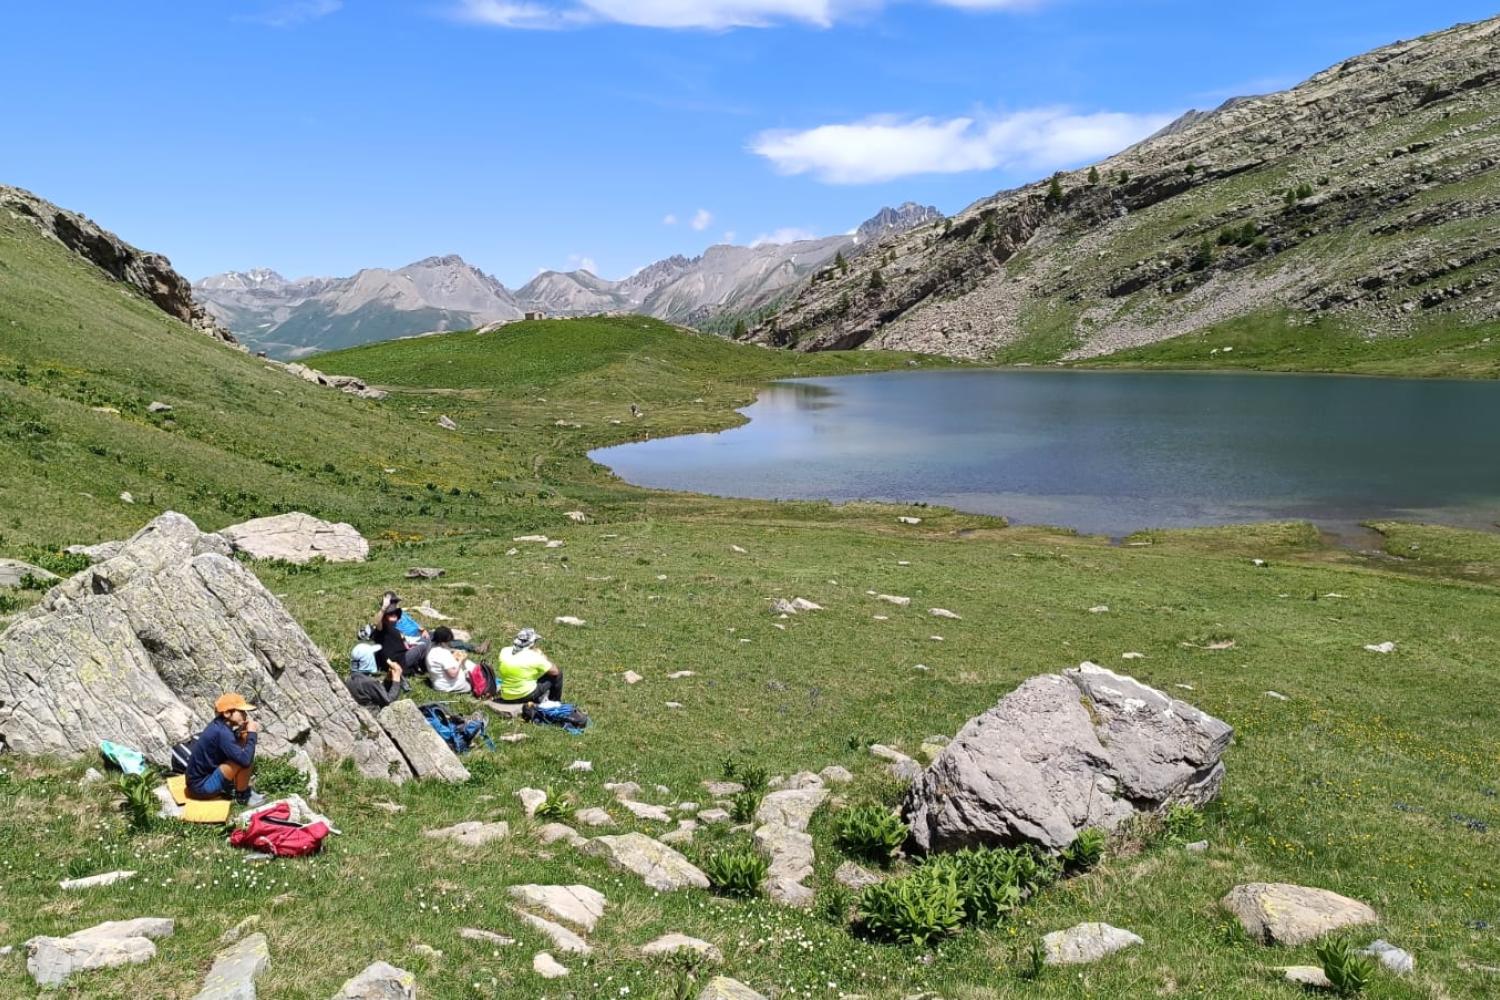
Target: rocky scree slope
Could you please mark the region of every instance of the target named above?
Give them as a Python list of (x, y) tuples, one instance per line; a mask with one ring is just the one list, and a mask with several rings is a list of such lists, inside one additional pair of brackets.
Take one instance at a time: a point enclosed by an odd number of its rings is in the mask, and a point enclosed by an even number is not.
[(166, 257), (134, 247), (82, 215), (61, 208), (23, 189), (0, 184), (0, 210), (31, 223), (42, 233), (102, 270), (110, 277), (133, 288), (167, 314), (226, 344), (238, 346), (237, 339), (195, 300), (190, 282), (174, 270)]
[(789, 298), (780, 313), (749, 331), (754, 341), (806, 350), (880, 346), (988, 360), (1005, 347), (1031, 347), (1036, 358), (1088, 358), (1201, 330), (1234, 318), (1266, 312), (1296, 326), (1322, 316), (1370, 337), (1500, 321), (1500, 18), (1385, 47), (1346, 61), (1283, 93), (1233, 101), (1207, 116), (1197, 113), (1093, 168), (1066, 173), (982, 200), (950, 219), (886, 239), (841, 270), (823, 268)]

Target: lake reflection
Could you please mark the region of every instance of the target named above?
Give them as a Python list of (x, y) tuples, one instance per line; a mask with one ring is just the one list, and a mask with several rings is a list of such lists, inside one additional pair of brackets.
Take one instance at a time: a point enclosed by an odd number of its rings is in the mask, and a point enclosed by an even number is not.
[(1500, 517), (1500, 383), (1224, 374), (961, 370), (895, 373), (785, 382), (770, 387), (745, 412), (751, 423), (725, 432), (655, 440), (596, 451), (591, 456), (630, 482), (647, 486), (753, 498), (920, 501), (1116, 536), (1147, 527), (1174, 527), (1300, 517), (1340, 530), (1367, 519), (1394, 517), (1491, 528)]

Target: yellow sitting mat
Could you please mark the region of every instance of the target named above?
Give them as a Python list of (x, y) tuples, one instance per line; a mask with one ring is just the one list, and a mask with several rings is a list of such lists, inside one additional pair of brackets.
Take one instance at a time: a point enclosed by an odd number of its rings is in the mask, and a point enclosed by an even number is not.
[(176, 804), (183, 808), (182, 820), (189, 823), (221, 824), (227, 821), (233, 804), (227, 799), (196, 800), (188, 798), (186, 787), (186, 776), (176, 775), (167, 779), (166, 785)]

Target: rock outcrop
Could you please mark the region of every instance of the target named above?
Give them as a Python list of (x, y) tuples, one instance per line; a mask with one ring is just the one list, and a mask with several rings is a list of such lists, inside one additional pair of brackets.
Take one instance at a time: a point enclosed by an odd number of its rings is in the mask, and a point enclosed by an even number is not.
[(984, 714), (968, 722), (909, 791), (902, 810), (911, 829), (911, 845), (923, 852), (1029, 842), (1054, 851), (1069, 845), (1085, 827), (1112, 830), (1140, 811), (1155, 811), (1175, 803), (1202, 804), (1216, 796), (1225, 772), (1220, 759), (1234, 734), (1230, 726), (1183, 702), (1090, 662), (1077, 668), (1028, 680)]
[(387, 398), (388, 394), (385, 390), (370, 387), (362, 380), (354, 376), (340, 375), (330, 375), (299, 363), (283, 363), (270, 361), (271, 365), (280, 365), (287, 373), (313, 384), (338, 390), (357, 397), (377, 401)]
[(352, 699), (338, 676), (295, 620), (249, 570), (231, 557), (229, 544), (218, 535), (201, 533), (189, 518), (171, 511), (155, 519), (114, 554), (53, 588), (39, 603), (21, 614), (0, 635), (0, 749), (21, 753), (72, 756), (96, 752), (102, 739), (134, 747), (158, 764), (166, 765), (170, 747), (196, 733), (212, 716), (212, 702), (225, 691), (238, 691), (259, 706), (261, 752), (282, 757), (300, 748), (317, 758), (352, 758), (366, 776), (401, 779), (412, 773), (390, 738)]
[(417, 1000), (416, 978), (411, 972), (391, 965), (382, 960), (368, 966), (358, 974), (345, 982), (331, 1000)]
[(807, 829), (812, 816), (828, 795), (819, 776), (803, 773), (792, 780), (798, 786), (771, 792), (765, 796), (757, 810), (754, 840), (757, 849), (768, 858), (769, 865), (763, 888), (769, 898), (784, 905), (805, 908), (813, 904), (815, 892), (803, 883), (814, 871), (814, 844)]
[(114, 279), (132, 287), (163, 312), (228, 345), (239, 347), (238, 341), (194, 299), (191, 283), (174, 270), (166, 257), (138, 249), (79, 214), (61, 208), (25, 190), (0, 184), (0, 209), (31, 222), (41, 231)]
[(267, 937), (262, 933), (254, 933), (229, 946), (217, 955), (201, 989), (193, 1000), (257, 1000), (255, 981), (270, 966), (270, 953)]
[(1327, 890), (1288, 884), (1251, 883), (1234, 887), (1221, 901), (1221, 906), (1238, 919), (1249, 936), (1265, 944), (1296, 946), (1346, 927), (1378, 923), (1378, 915), (1366, 904)]
[(39, 986), (48, 987), (61, 985), (77, 973), (150, 961), (158, 953), (153, 939), (172, 936), (175, 921), (165, 918), (139, 918), (132, 920), (105, 922), (64, 937), (39, 936), (26, 941), (27, 970)]
[(55, 582), (59, 577), (49, 571), (18, 560), (8, 559), (0, 559), (0, 587), (19, 587), (29, 579), (41, 583)]
[(674, 849), (640, 833), (631, 832), (623, 835), (598, 837), (587, 842), (583, 848), (584, 853), (605, 858), (615, 867), (638, 875), (649, 887), (665, 893), (689, 887), (708, 888), (709, 880), (705, 874)]
[(393, 742), (412, 772), (419, 778), (430, 778), (459, 784), (470, 779), (470, 773), (460, 759), (431, 726), (413, 701), (402, 699), (382, 709), (378, 717), (381, 726)]
[(255, 559), (272, 559), (301, 564), (320, 558), (330, 562), (364, 562), (368, 556), (369, 544), (353, 526), (346, 523), (331, 523), (301, 512), (289, 513), (259, 518), (224, 528), (219, 532), (235, 551), (245, 553)]

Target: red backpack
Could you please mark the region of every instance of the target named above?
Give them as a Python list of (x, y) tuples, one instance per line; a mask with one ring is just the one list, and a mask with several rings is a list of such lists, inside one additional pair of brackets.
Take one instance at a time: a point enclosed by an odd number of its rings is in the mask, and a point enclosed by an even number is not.
[(328, 825), (321, 821), (304, 825), (290, 821), (291, 807), (288, 803), (282, 802), (254, 814), (245, 828), (235, 830), (230, 836), (230, 845), (259, 851), (279, 857), (299, 857), (316, 853), (330, 832)]
[(499, 683), (497, 675), (490, 665), (480, 662), (469, 668), (468, 676), (471, 692), (475, 697), (483, 698), (499, 696)]

